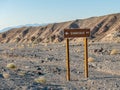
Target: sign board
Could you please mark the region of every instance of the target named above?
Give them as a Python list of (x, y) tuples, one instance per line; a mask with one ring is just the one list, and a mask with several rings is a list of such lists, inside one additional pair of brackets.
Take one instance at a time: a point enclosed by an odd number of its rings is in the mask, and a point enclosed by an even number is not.
[(89, 37), (90, 35), (90, 29), (65, 29), (64, 32), (64, 37), (66, 38), (70, 38), (83, 37)]

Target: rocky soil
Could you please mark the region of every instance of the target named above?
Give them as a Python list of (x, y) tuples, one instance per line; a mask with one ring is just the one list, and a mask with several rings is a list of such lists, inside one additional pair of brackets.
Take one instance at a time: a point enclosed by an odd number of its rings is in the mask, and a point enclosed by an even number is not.
[[(93, 60), (89, 61), (89, 76), (88, 78), (84, 78), (84, 52), (83, 45), (82, 43), (78, 44), (75, 44), (71, 43), (70, 46), (70, 63), (71, 71), (70, 69), (71, 75), (71, 79), (70, 81), (66, 81), (66, 69), (65, 52), (66, 48), (65, 47), (65, 43), (61, 43), (57, 44), (1, 44), (0, 47), (0, 90), (120, 90), (120, 44), (118, 43), (89, 43), (88, 47), (89, 51), (88, 50), (89, 55)], [(6, 67), (8, 63), (13, 63), (16, 65), (16, 69), (12, 70)], [(40, 77), (44, 77), (45, 81), (44, 83), (34, 81), (36, 80), (34, 79)], [(117, 49), (118, 50), (116, 54), (110, 54), (113, 49)], [(9, 75), (9, 77), (5, 78), (4, 73), (10, 74)]]

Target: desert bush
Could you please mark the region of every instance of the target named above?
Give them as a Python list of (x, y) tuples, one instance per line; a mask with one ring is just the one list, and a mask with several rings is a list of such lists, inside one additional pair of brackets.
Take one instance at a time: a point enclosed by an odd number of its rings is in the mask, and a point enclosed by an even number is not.
[(44, 76), (40, 76), (40, 77), (34, 79), (35, 82), (38, 83), (45, 84), (46, 82), (46, 78)]
[(45, 42), (44, 46), (48, 46), (47, 42), (46, 44)]
[(95, 61), (94, 58), (90, 57), (88, 58), (88, 62), (94, 62)]
[(29, 47), (30, 47), (30, 44), (26, 45)]
[(4, 78), (7, 79), (10, 77), (9, 73), (4, 72), (3, 75)]
[(25, 76), (26, 72), (24, 71), (20, 71), (18, 74), (18, 75), (23, 76)]
[(21, 47), (25, 47), (24, 43), (23, 45), (22, 43)]
[(8, 63), (6, 67), (10, 69), (16, 69), (16, 65), (13, 63), (9, 63), (9, 65)]
[(110, 53), (110, 55), (114, 55), (118, 54), (118, 50), (117, 49), (113, 49)]
[(67, 45), (63, 44), (62, 46), (65, 47)]
[(10, 48), (10, 50), (14, 50), (14, 48)]

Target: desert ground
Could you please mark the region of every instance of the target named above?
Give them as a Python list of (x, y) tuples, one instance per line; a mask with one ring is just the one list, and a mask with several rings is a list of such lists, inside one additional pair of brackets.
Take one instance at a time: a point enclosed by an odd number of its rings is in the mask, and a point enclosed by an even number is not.
[[(99, 43), (95, 42), (93, 43), (89, 43), (88, 48), (89, 59), (88, 57), (89, 65), (89, 77), (87, 78), (84, 77), (84, 53), (83, 44), (82, 42), (78, 44), (74, 43), (70, 43), (70, 71), (71, 75), (70, 79), (72, 80), (68, 81), (66, 79), (66, 48), (65, 43), (53, 44), (4, 44), (0, 44), (0, 90), (120, 90), (120, 43)], [(12, 64), (10, 63), (14, 64), (14, 69), (8, 66), (8, 64)]]

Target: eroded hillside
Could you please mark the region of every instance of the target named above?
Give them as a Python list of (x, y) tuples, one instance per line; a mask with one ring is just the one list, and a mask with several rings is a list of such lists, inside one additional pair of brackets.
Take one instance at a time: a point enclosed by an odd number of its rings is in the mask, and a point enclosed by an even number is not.
[[(91, 36), (90, 36), (89, 40), (93, 41), (112, 42), (120, 42), (120, 14), (118, 13), (119, 14), (105, 15), (107, 16), (93, 17), (85, 19), (79, 19), (72, 21), (63, 22), (59, 23), (49, 24), (46, 26), (29, 27), (15, 28), (12, 29), (6, 32), (1, 33), (0, 36), (0, 42), (3, 43), (16, 43), (14, 42), (21, 43), (35, 43), (46, 42), (44, 43), (53, 42), (63, 42), (64, 40), (64, 35), (63, 37), (64, 29), (67, 28), (90, 28), (91, 32)], [(75, 39), (71, 39), (71, 41), (79, 42), (82, 39), (76, 38), (78, 39), (74, 38)]]

